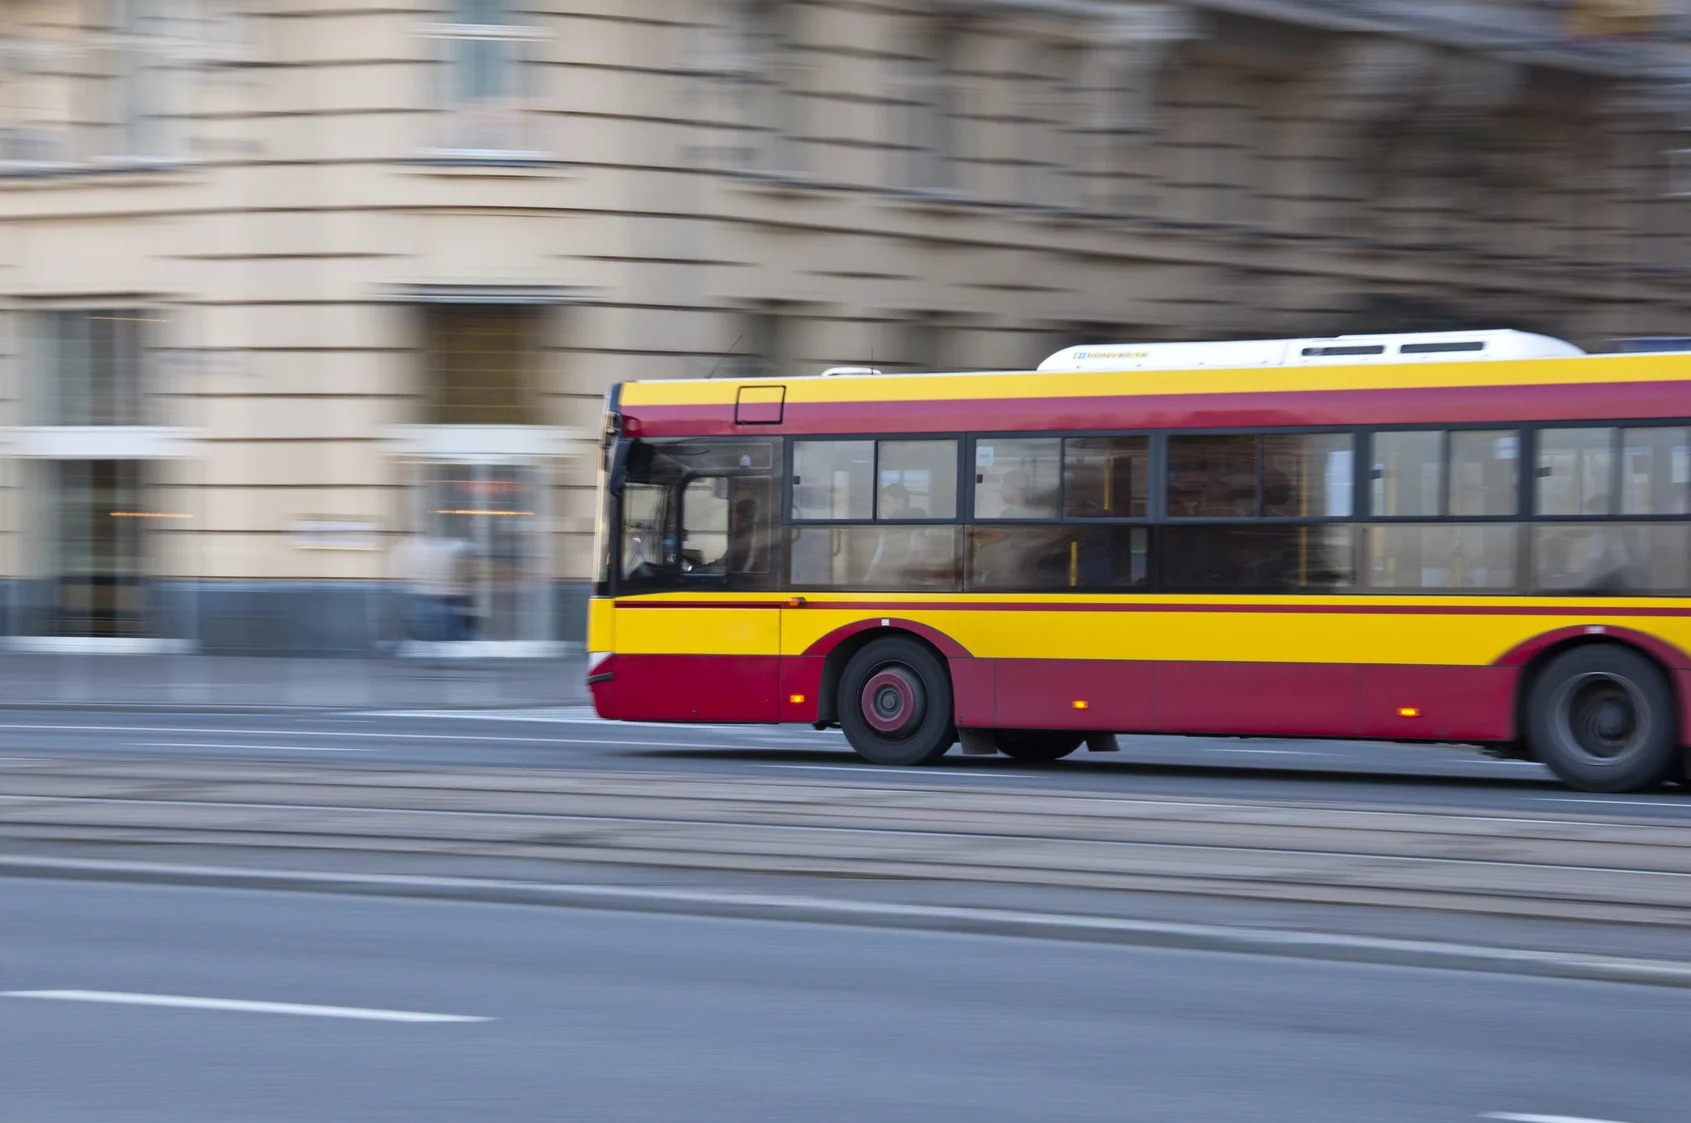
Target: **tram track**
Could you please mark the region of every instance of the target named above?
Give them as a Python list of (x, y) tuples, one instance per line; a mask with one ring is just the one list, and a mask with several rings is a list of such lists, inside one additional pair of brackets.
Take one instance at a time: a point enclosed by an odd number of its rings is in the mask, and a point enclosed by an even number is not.
[(273, 764), (133, 758), (11, 764), (0, 770), (0, 839), (33, 845), (98, 844), (128, 848), (207, 846), (233, 850), (435, 853), (551, 862), (1192, 894), (1304, 902), (1347, 903), (1681, 926), (1691, 924), (1691, 824), (1670, 820), (1587, 818), (1560, 812), (1532, 815), (1378, 806), (1341, 807), (1252, 800), (1177, 800), (1029, 791), (584, 772), (464, 770), (338, 765), (301, 770)]

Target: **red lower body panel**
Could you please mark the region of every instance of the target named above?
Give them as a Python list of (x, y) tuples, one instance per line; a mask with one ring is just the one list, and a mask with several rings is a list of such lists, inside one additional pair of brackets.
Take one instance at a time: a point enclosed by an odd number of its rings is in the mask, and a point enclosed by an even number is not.
[(1364, 737), (1408, 740), (1507, 741), (1515, 738), (1515, 693), (1521, 668), (1502, 666), (1454, 666), (1374, 665), (1361, 667), (1361, 733)]
[(783, 722), (812, 723), (817, 719), (825, 660), (824, 656), (792, 656), (780, 658), (780, 672), (779, 720)]
[(1156, 727), (1159, 731), (1189, 733), (1246, 733), (1280, 735), (1333, 736), (1356, 735), (1357, 729), (1358, 668), (1351, 665), (1325, 664), (1216, 662), (1163, 662), (1156, 664)]
[[(1503, 667), (954, 658), (948, 661), (953, 680), (956, 724), (974, 728), (1022, 728), (1504, 742), (1514, 737), (1514, 698), (1519, 668)], [(602, 717), (629, 720), (693, 722), (815, 722), (826, 659), (820, 656), (617, 655), (600, 668), (613, 676), (591, 687), (596, 708)], [(1682, 691), (1691, 693), (1691, 672), (1679, 672)]]
[(618, 653), (606, 668), (614, 677), (592, 686), (596, 710), (602, 717), (629, 720), (695, 722), (775, 722), (780, 719), (778, 688), (781, 659), (777, 656), (736, 656), (629, 654)]
[(994, 726), (998, 700), (998, 678), (1003, 661), (968, 658), (953, 658), (948, 661), (954, 693), (954, 710), (956, 725), (969, 728)]
[(1040, 728), (1121, 731), (1154, 729), (1154, 664), (1149, 662), (1092, 660), (1032, 660), (998, 659), (997, 710), (993, 724), (1000, 728)]

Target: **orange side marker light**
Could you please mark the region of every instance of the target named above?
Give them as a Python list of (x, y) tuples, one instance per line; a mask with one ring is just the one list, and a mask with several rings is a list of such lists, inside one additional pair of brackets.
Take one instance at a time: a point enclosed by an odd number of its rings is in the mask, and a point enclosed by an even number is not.
[(1397, 710), (1398, 716), (1406, 718), (1416, 718), (1422, 715), (1419, 708), (1415, 707), (1401, 707)]
[(802, 704), (806, 701), (806, 696), (802, 694), (792, 694), (790, 697), (790, 702), (795, 705)]
[(1089, 702), (1085, 700), (1074, 700), (1072, 703), (1072, 707), (1076, 710), (1085, 710), (1089, 708)]

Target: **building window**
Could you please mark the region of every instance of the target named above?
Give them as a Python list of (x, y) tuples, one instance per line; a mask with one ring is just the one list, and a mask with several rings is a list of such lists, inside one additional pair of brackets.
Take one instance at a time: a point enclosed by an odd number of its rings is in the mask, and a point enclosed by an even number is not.
[(69, 53), (62, 42), (46, 38), (12, 33), (0, 36), (0, 165), (31, 168), (61, 164), (70, 158), (69, 130), (63, 94), (68, 79)]
[(543, 308), (524, 305), (428, 305), (424, 307), (425, 407), (426, 423), (440, 425), (537, 425), (539, 414), (538, 392), (543, 361)]
[(516, 10), (500, 0), (455, 0), (448, 22), (429, 27), (426, 33), (440, 45), (437, 104), (444, 115), (436, 149), (443, 154), (467, 157), (490, 156), (539, 158), (542, 154), (533, 132), (533, 63), (538, 29), (518, 23)]
[(955, 32), (938, 25), (916, 39), (918, 53), (906, 63), (906, 87), (901, 98), (904, 126), (898, 139), (905, 156), (903, 186), (919, 190), (943, 190), (955, 187), (954, 161), (956, 154), (955, 87), (953, 73), (958, 52)]
[(142, 309), (55, 310), (37, 313), (32, 344), (35, 372), (36, 423), (54, 426), (133, 426), (147, 423), (145, 404), (150, 334), (160, 318)]
[(798, 89), (802, 75), (794, 53), (802, 7), (784, 0), (746, 0), (740, 6), (739, 47), (740, 63), (737, 72), (743, 106), (744, 144), (739, 146), (746, 166), (767, 171), (797, 171), (804, 166), (803, 152), (798, 140), (803, 128), (802, 95)]
[(100, 7), (100, 23), (91, 29), (91, 61), (83, 119), (92, 124), (88, 155), (103, 160), (145, 160), (169, 157), (177, 151), (174, 133), (177, 60), (171, 48), (179, 33), (185, 5), (168, 0), (106, 0)]

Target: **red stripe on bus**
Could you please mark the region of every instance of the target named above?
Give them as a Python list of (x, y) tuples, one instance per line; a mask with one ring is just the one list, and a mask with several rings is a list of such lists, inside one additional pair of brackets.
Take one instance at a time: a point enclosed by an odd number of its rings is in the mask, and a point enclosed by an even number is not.
[[(1519, 423), (1606, 418), (1676, 418), (1691, 415), (1691, 382), (1652, 382), (1461, 386), (1172, 395), (788, 403), (779, 433), (804, 434), (886, 432), (1017, 431), (1428, 424)], [(732, 404), (625, 405), (624, 415), (637, 419), (643, 437), (737, 433)]]

